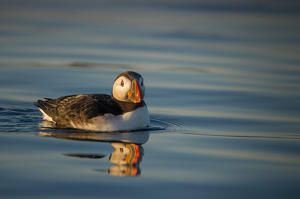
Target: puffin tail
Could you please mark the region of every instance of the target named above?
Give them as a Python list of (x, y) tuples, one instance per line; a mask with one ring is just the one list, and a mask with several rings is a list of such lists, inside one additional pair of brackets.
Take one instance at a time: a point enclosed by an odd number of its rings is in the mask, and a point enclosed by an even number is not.
[(46, 120), (54, 122), (53, 119), (54, 114), (55, 116), (55, 110), (54, 106), (50, 104), (46, 101), (40, 100), (36, 101), (38, 102), (34, 102), (34, 105), (38, 107), (39, 109), (43, 114), (43, 119)]

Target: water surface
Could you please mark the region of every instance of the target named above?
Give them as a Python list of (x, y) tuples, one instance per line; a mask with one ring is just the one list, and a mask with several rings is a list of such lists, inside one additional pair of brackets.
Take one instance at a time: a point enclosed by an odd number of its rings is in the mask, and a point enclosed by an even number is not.
[[(128, 1), (119, 4), (107, 2), (88, 1), (80, 2), (58, 1), (33, 1), (4, 1), (0, 7), (0, 156), (0, 198), (7, 198), (200, 198), (299, 198), (300, 169), (300, 56), (300, 19), (298, 3), (293, 1), (279, 1), (271, 3), (263, 1), (259, 4), (254, 1), (229, 1), (192, 1), (140, 2)], [(54, 126), (42, 120), (42, 115), (32, 102), (45, 97), (55, 98), (65, 95), (91, 93), (101, 93), (110, 94), (115, 77), (125, 70), (135, 70), (144, 76), (146, 88), (146, 102), (150, 112), (151, 128), (132, 132), (94, 132)]]

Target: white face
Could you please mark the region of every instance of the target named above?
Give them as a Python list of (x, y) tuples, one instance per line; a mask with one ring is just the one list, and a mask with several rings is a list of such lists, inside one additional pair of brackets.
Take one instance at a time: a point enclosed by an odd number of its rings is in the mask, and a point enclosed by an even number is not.
[[(114, 97), (118, 100), (121, 101), (131, 102), (132, 100), (132, 96), (127, 94), (130, 91), (132, 91), (132, 83), (127, 77), (123, 76), (122, 76), (118, 78), (114, 83), (112, 92)], [(140, 90), (141, 100), (143, 100), (145, 93), (145, 86), (143, 82), (143, 77), (140, 77), (137, 81), (138, 86)]]

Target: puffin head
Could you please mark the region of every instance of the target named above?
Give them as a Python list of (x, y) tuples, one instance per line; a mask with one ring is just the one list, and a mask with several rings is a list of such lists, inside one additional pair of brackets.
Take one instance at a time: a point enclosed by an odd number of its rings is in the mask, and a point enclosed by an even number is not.
[(118, 75), (115, 80), (112, 91), (112, 96), (116, 99), (120, 101), (138, 103), (142, 102), (144, 98), (145, 92), (145, 87), (143, 79), (143, 77), (139, 74), (135, 72), (131, 71), (127, 71)]

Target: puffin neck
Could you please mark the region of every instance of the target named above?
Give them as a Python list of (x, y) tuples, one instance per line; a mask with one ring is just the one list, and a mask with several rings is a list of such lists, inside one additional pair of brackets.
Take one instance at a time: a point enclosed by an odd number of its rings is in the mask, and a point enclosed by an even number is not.
[(146, 106), (146, 105), (143, 99), (140, 103), (127, 102), (123, 101), (121, 101), (117, 100), (112, 94), (111, 98), (116, 102), (114, 103), (117, 103), (123, 112), (124, 113), (133, 111), (144, 106)]

